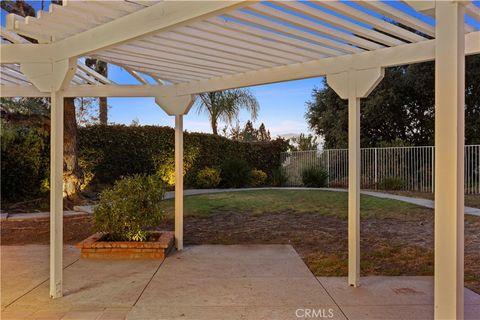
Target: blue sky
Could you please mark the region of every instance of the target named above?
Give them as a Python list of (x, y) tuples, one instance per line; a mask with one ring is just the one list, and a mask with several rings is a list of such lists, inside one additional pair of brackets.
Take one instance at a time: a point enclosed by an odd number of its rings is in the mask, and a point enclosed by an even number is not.
[[(305, 102), (310, 99), (312, 88), (321, 86), (322, 82), (322, 78), (313, 78), (309, 79), (259, 86), (250, 88), (256, 96), (260, 105), (260, 111), (256, 122), (258, 126), (263, 121), (274, 136), (293, 133), (304, 133), (309, 132), (304, 116), (306, 110)], [(173, 126), (174, 122), (172, 117), (167, 116), (155, 103), (153, 98), (109, 98), (108, 103), (111, 107), (109, 115), (109, 121), (117, 123), (131, 123), (133, 119), (137, 119), (141, 124), (155, 124)], [(184, 119), (184, 125), (186, 130), (190, 131), (211, 132), (208, 117), (203, 114), (198, 114), (194, 107)], [(243, 123), (250, 119), (248, 113), (242, 112), (240, 116), (240, 122)], [(128, 74), (120, 77), (129, 78)], [(110, 68), (110, 72), (117, 73)]]
[[(259, 116), (255, 122), (257, 126), (263, 122), (273, 135), (296, 134), (309, 132), (304, 116), (306, 111), (306, 101), (310, 100), (313, 87), (322, 87), (322, 77), (260, 86), (250, 88), (256, 96), (260, 105)], [(109, 122), (128, 124), (135, 120), (141, 124), (162, 125), (173, 126), (173, 118), (166, 115), (155, 103), (153, 98), (109, 98), (108, 103), (110, 107), (109, 114)], [(196, 109), (192, 109), (184, 120), (185, 129), (189, 131), (211, 132), (208, 117), (204, 114), (198, 114)], [(115, 66), (109, 66), (109, 78), (120, 84), (134, 84), (139, 83), (122, 69)], [(433, 19), (422, 14), (417, 13), (406, 5), (398, 1), (388, 1), (389, 4), (401, 10), (415, 15), (420, 19), (432, 25), (434, 24)], [(240, 116), (240, 124), (245, 123), (249, 118), (248, 113), (242, 112)], [(480, 30), (480, 23), (467, 18), (466, 22)], [(28, 1), (38, 10), (41, 5), (41, 1)], [(5, 13), (2, 9), (1, 16), (3, 26), (4, 24)], [(45, 1), (45, 10), (48, 9), (49, 1)], [(475, 5), (480, 6), (480, 1), (476, 0)], [(357, 8), (362, 8), (356, 5)]]

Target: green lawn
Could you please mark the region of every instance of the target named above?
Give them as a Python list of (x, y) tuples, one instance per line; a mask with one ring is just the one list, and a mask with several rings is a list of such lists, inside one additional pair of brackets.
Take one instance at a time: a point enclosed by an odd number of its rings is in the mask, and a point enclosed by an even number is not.
[[(308, 213), (347, 219), (348, 193), (340, 192), (292, 190), (263, 190), (261, 191), (245, 191), (189, 196), (185, 197), (185, 216), (208, 216), (211, 212), (228, 211), (235, 211), (248, 212), (255, 215), (265, 213)], [(418, 212), (425, 212), (425, 208), (395, 200), (385, 199), (361, 195), (361, 217), (366, 218), (370, 217), (383, 218), (396, 218), (415, 217)], [(174, 204), (173, 200), (165, 200), (165, 206), (169, 216), (173, 216), (173, 210)]]

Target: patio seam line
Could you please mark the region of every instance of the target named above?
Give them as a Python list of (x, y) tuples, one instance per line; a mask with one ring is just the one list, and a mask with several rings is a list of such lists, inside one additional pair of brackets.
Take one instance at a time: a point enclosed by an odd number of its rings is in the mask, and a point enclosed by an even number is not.
[(340, 306), (330, 293), (328, 291), (326, 288), (316, 276), (315, 276), (312, 271), (312, 274), (315, 278), (316, 280), (325, 291), (327, 294), (332, 300), (335, 304), (346, 319), (349, 320), (349, 319)]
[[(50, 277), (48, 275), (47, 279), (46, 279), (23, 294), (5, 306), (4, 305), (4, 310), (5, 310), (13, 304), (25, 296), (39, 287), (48, 281), (49, 281)], [(69, 267), (80, 260), (80, 258), (77, 258), (76, 260), (69, 264), (64, 267), (63, 270), (67, 269)]]
[(155, 271), (152, 275), (147, 283), (137, 298), (132, 306), (132, 308), (136, 306), (136, 305), (140, 299), (142, 295), (143, 295), (147, 288), (150, 284), (155, 276), (158, 272), (158, 271), (165, 261), (167, 257), (167, 255), (160, 263), (158, 267), (157, 267)]
[(340, 306), (336, 301), (330, 294), (325, 287), (320, 281), (317, 276), (313, 273), (297, 251), (293, 245), (292, 247), (295, 252), (300, 258), (302, 262), (309, 271), (311, 274), (320, 285), (325, 291), (326, 293), (332, 300), (335, 304), (346, 319), (349, 320), (349, 319)]

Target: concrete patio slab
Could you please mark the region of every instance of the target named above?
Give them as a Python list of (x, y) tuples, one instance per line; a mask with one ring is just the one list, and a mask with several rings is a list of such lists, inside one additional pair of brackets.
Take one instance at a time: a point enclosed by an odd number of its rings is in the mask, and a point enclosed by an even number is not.
[[(2, 246), (2, 301), (11, 301), (2, 306), (1, 319), (47, 319), (51, 320), (88, 319), (102, 320), (195, 319), (221, 320), (228, 319), (306, 319), (319, 318), (356, 320), (361, 319), (433, 319), (433, 277), (361, 277), (361, 288), (347, 287), (347, 279), (340, 277), (314, 277), (291, 245), (208, 245), (187, 247), (183, 252), (176, 252), (163, 261), (145, 260), (92, 260), (78, 259), (79, 254), (76, 248), (65, 245), (64, 298), (54, 300), (48, 299), (48, 246), (29, 245), (25, 246)], [(477, 319), (480, 312), (480, 295), (465, 288), (465, 319)]]
[(59, 310), (71, 310), (78, 308), (85, 310), (102, 310), (106, 308), (125, 307), (132, 307), (162, 262), (158, 260), (111, 260), (107, 261), (97, 260), (81, 259), (64, 270), (64, 296), (60, 299), (50, 299), (48, 283), (44, 283), (15, 302), (8, 308), (13, 310), (18, 309), (41, 307), (46, 309)]
[[(334, 319), (345, 319), (343, 315), (334, 302), (312, 274), (292, 247), (288, 245), (206, 245), (186, 248), (183, 252), (178, 252), (167, 259), (152, 280), (132, 311), (128, 314), (128, 319), (295, 319), (297, 310), (302, 314), (304, 308), (322, 310), (326, 313), (330, 311)], [(170, 276), (175, 272), (175, 277)]]
[[(16, 299), (22, 296), (48, 280), (49, 276), (49, 247), (44, 245), (29, 245), (25, 246), (2, 246), (0, 251), (1, 263), (1, 306), (2, 310)], [(64, 267), (69, 265), (79, 259), (79, 251), (73, 246), (64, 246)]]
[[(399, 277), (371, 276), (371, 277), (361, 277), (361, 286), (357, 288), (349, 287), (345, 285), (347, 278), (337, 277), (318, 277), (318, 279), (348, 318), (349, 320), (372, 319), (393, 319), (397, 320), (406, 319), (433, 319), (433, 314), (434, 310), (433, 305), (434, 301), (433, 292), (433, 277), (425, 276), (403, 276)], [(469, 289), (465, 288), (465, 319), (478, 319), (480, 304), (480, 296)]]

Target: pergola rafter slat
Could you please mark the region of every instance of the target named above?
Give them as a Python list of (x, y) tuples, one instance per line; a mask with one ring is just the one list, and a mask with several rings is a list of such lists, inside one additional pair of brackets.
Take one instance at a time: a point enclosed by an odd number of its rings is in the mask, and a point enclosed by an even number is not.
[[(192, 53), (197, 53), (208, 56), (212, 58), (216, 58), (229, 59), (234, 62), (240, 62), (247, 63), (252, 66), (257, 67), (265, 67), (270, 65), (271, 63), (256, 59), (252, 57), (233, 53), (234, 49), (226, 51), (228, 47), (225, 48), (225, 50), (216, 50), (209, 47), (201, 46), (196, 45), (185, 42), (181, 42), (164, 38), (156, 38), (138, 41), (143, 44), (147, 44), (152, 46), (152, 48), (170, 48), (178, 50), (186, 50)], [(203, 42), (199, 40), (198, 42)]]
[[(151, 59), (149, 63), (147, 58), (151, 57), (139, 56), (138, 54), (127, 51), (122, 51), (116, 50), (116, 51), (104, 56), (97, 54), (95, 56), (108, 58), (114, 63), (116, 63), (112, 61), (123, 61), (129, 63), (137, 63), (142, 62), (146, 65), (164, 67), (169, 70), (176, 72), (180, 72), (189, 71), (196, 72), (199, 74), (204, 74), (208, 77), (212, 77), (224, 74), (227, 71), (223, 69), (219, 70), (214, 69), (205, 67), (188, 65), (189, 64), (175, 62), (167, 59), (163, 59), (156, 57), (155, 59)], [(118, 58), (116, 59), (112, 59), (111, 54)], [(120, 52), (123, 56), (117, 56)], [(107, 54), (110, 51), (106, 51)]]
[(304, 41), (312, 43), (331, 49), (337, 50), (343, 53), (357, 53), (365, 50), (348, 45), (341, 42), (332, 40), (328, 38), (318, 36), (311, 33), (276, 22), (270, 20), (262, 19), (257, 16), (243, 12), (232, 12), (224, 15), (255, 26), (264, 28), (276, 32), (282, 33)]
[(388, 46), (394, 46), (404, 44), (405, 42), (398, 39), (372, 29), (367, 28), (357, 24), (352, 23), (345, 19), (342, 19), (325, 12), (318, 10), (301, 2), (294, 1), (290, 2), (278, 2), (277, 5), (290, 10), (298, 12), (304, 15), (324, 22), (336, 27), (340, 28), (376, 42)]
[[(348, 32), (345, 32), (331, 27), (325, 26), (322, 24), (313, 22), (304, 18), (300, 18), (291, 14), (260, 4), (248, 7), (248, 10), (283, 22), (288, 23), (294, 26), (327, 36), (328, 37), (339, 40), (347, 44), (369, 50), (379, 49), (384, 46), (373, 41), (362, 38)], [(324, 15), (319, 22), (332, 19), (326, 19)], [(302, 10), (300, 13), (304, 14), (304, 8), (300, 6)], [(361, 33), (361, 28), (358, 29)], [(315, 10), (313, 7), (311, 11)], [(295, 3), (293, 6), (297, 6)], [(293, 8), (290, 5), (289, 8)]]
[[(285, 44), (294, 47), (296, 53), (297, 48), (309, 52), (314, 52), (317, 59), (319, 57), (336, 56), (344, 54), (344, 52), (317, 45), (310, 42), (300, 40), (294, 37), (281, 35), (274, 32), (270, 32), (260, 28), (236, 22), (236, 21), (219, 18), (213, 18), (206, 21), (220, 27), (249, 35), (257, 36), (265, 40), (265, 46), (272, 45), (276, 46), (279, 44), (281, 45)], [(308, 53), (303, 55), (309, 56)]]
[(324, 57), (325, 55), (320, 55), (317, 53), (307, 50), (302, 50), (301, 48), (282, 43), (272, 42), (270, 46), (266, 38), (258, 35), (254, 35), (247, 33), (242, 32), (234, 29), (228, 29), (210, 22), (202, 22), (195, 25), (197, 28), (210, 31), (214, 33), (221, 34), (225, 35), (232, 39), (242, 40), (249, 43), (262, 46), (262, 48), (267, 48), (276, 50), (276, 54), (281, 56), (292, 57), (293, 60), (298, 60), (299, 56), (310, 59)]
[(332, 10), (336, 12), (345, 16), (363, 23), (371, 25), (375, 28), (398, 38), (406, 40), (410, 42), (417, 42), (427, 39), (415, 33), (373, 16), (354, 8), (348, 5), (337, 0), (327, 1), (313, 0), (312, 2), (327, 9)]
[(435, 37), (435, 31), (434, 27), (424, 22), (397, 9), (385, 3), (378, 1), (370, 1), (363, 0), (354, 2), (365, 7), (381, 14), (395, 21), (403, 24), (409, 27), (413, 30), (417, 30), (423, 33), (432, 37)]

